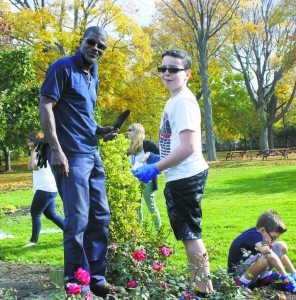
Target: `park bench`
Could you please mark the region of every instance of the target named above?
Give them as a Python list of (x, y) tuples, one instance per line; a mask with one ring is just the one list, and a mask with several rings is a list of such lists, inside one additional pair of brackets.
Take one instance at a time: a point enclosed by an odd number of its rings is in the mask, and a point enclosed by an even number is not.
[[(5, 159), (0, 157), (0, 172), (4, 172), (4, 168), (2, 171), (2, 162), (5, 162)], [(4, 167), (5, 169), (5, 166)]]
[(268, 157), (281, 157), (288, 158), (289, 150), (288, 148), (278, 148), (278, 149), (260, 150), (259, 151), (257, 155), (257, 157), (260, 156), (262, 156), (263, 161), (265, 159), (266, 161)]
[(247, 158), (247, 150), (241, 150), (239, 151), (228, 151), (226, 154), (226, 160), (230, 159), (230, 160), (234, 157), (242, 157), (243, 159)]
[(288, 151), (289, 149), (289, 154), (292, 153), (296, 153), (296, 147), (289, 147)]

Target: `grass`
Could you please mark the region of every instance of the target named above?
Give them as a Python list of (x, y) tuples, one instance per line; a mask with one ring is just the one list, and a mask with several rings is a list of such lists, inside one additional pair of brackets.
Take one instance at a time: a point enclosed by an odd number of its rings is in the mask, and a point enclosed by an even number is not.
[[(275, 209), (285, 221), (288, 231), (282, 236), (289, 246), (289, 255), (293, 263), (296, 259), (296, 248), (293, 237), (296, 227), (294, 214), (296, 206), (295, 198), (296, 190), (295, 180), (296, 176), (295, 159), (286, 160), (269, 160), (264, 162), (260, 160), (248, 161), (219, 162), (211, 164), (210, 170), (204, 197), (202, 201), (203, 213), (203, 239), (210, 251), (211, 267), (213, 271), (219, 266), (226, 267), (228, 250), (232, 240), (241, 232), (246, 229), (255, 226), (257, 218), (265, 209)], [(21, 216), (10, 216), (0, 219), (0, 227), (5, 233), (15, 235), (14, 239), (1, 240), (0, 260), (4, 261), (49, 264), (59, 266), (63, 264), (62, 234), (45, 234), (40, 236), (38, 247), (26, 249), (20, 247), (29, 241), (31, 230), (31, 221), (29, 215)], [(33, 195), (32, 190), (19, 190), (0, 194), (0, 205), (12, 204), (19, 207), (30, 206)], [(157, 202), (163, 225), (169, 229), (169, 223), (166, 212), (165, 201), (163, 196), (164, 180), (160, 175), (160, 185), (156, 195)], [(182, 242), (176, 242), (174, 237), (171, 233), (168, 240), (176, 245), (176, 254), (172, 257), (177, 265), (186, 264)], [(43, 224), (42, 229), (55, 228), (55, 225), (43, 217)], [(152, 222), (144, 204), (143, 206), (149, 228), (153, 229)], [(62, 203), (58, 197), (57, 204), (58, 210), (62, 212)], [(4, 174), (0, 174), (0, 185), (4, 177)]]

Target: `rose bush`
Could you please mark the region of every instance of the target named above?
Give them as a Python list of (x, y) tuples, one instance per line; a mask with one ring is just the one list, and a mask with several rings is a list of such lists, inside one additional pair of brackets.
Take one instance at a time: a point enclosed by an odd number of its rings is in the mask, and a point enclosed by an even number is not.
[(134, 241), (129, 241), (124, 243), (116, 243), (115, 247), (113, 242), (109, 248), (108, 265), (108, 280), (126, 288), (129, 295), (129, 299), (176, 299), (185, 293), (186, 289), (186, 279), (187, 269), (185, 268), (184, 273), (177, 271), (171, 261), (171, 256), (175, 252), (161, 241), (146, 242), (144, 246)]

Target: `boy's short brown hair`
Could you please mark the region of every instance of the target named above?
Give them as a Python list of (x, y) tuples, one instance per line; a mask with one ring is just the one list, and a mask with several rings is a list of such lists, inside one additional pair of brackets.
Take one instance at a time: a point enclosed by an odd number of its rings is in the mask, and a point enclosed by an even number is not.
[(185, 69), (186, 70), (187, 70), (191, 69), (192, 61), (191, 57), (190, 56), (186, 51), (182, 50), (167, 50), (166, 52), (162, 54), (162, 58), (166, 56), (169, 56), (181, 59), (182, 62)]
[(266, 211), (260, 215), (257, 221), (256, 228), (258, 229), (262, 227), (263, 227), (269, 232), (276, 232), (280, 234), (284, 233), (287, 230), (283, 221), (280, 217), (276, 212), (272, 210), (267, 210), (269, 211)]

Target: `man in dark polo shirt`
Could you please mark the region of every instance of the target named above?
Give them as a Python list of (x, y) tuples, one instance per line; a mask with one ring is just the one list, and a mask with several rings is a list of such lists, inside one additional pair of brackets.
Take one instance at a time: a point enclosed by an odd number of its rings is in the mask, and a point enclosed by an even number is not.
[(90, 285), (83, 288), (81, 294), (87, 293), (89, 289), (99, 296), (105, 297), (108, 293), (124, 292), (124, 289), (107, 283), (105, 278), (110, 216), (109, 206), (106, 195), (104, 170), (98, 149), (98, 140), (97, 135), (107, 135), (115, 132), (112, 126), (102, 127), (96, 124), (94, 117), (98, 86), (98, 67), (97, 62), (107, 47), (108, 39), (106, 31), (100, 27), (92, 26), (86, 30), (80, 42), (80, 48), (74, 56), (61, 58), (52, 64), (48, 70), (41, 90), (40, 111), (41, 123), (50, 147), (51, 155), (51, 165), (54, 172), (59, 192), (63, 201), (65, 218), (64, 239), (64, 273), (66, 284), (75, 282), (74, 272), (80, 267), (89, 272), (91, 277)]

